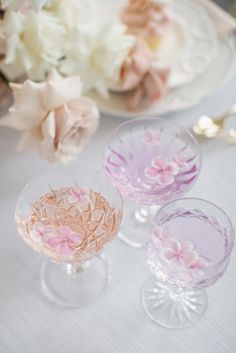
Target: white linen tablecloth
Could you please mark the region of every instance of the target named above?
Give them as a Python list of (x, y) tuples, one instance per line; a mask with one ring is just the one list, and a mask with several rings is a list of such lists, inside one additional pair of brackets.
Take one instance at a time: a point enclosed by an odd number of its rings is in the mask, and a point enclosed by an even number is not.
[[(51, 167), (34, 152), (18, 153), (14, 151), (19, 136), (18, 132), (2, 127), (0, 131), (0, 292), (0, 353), (207, 353), (236, 353), (236, 247), (233, 252), (231, 263), (227, 272), (221, 280), (208, 290), (209, 298), (209, 305), (206, 313), (192, 328), (181, 330), (170, 330), (159, 327), (149, 320), (145, 314), (140, 302), (140, 289), (149, 272), (145, 264), (143, 251), (131, 248), (116, 240), (107, 247), (106, 254), (110, 265), (111, 279), (107, 289), (99, 299), (91, 305), (82, 309), (68, 310), (53, 305), (45, 300), (40, 290), (39, 277), (42, 257), (30, 249), (21, 239), (17, 232), (14, 220), (14, 210), (18, 194), (26, 183), (33, 177)], [(228, 145), (218, 140), (202, 142), (203, 166), (199, 180), (188, 195), (205, 198), (219, 205), (228, 213), (236, 228), (236, 145)], [(219, 114), (225, 111), (231, 104), (236, 102), (236, 74), (225, 87), (190, 110), (176, 114), (166, 115), (165, 119), (178, 122), (188, 127), (202, 114)], [(109, 117), (102, 117), (100, 126), (94, 138), (78, 159), (78, 163), (94, 168), (101, 169), (101, 157), (106, 136), (121, 120)]]

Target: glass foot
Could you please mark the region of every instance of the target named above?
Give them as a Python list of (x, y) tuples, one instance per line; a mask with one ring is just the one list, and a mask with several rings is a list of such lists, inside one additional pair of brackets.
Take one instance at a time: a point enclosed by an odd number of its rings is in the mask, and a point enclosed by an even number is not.
[(123, 225), (121, 230), (118, 235), (118, 238), (127, 244), (134, 247), (139, 248), (143, 248), (147, 243), (149, 239), (150, 235), (149, 233), (150, 229), (150, 225), (153, 218), (156, 214), (159, 208), (160, 207), (155, 205), (151, 206), (140, 206), (136, 204), (132, 203), (126, 203), (124, 213), (125, 217)]
[(66, 307), (79, 307), (88, 305), (98, 297), (104, 289), (108, 281), (108, 275), (107, 264), (104, 258), (100, 256), (93, 259), (82, 264), (64, 265), (59, 265), (49, 261), (45, 262), (42, 267), (41, 274), (41, 283), (44, 294), (48, 297), (49, 300)]
[(159, 282), (157, 278), (151, 277), (144, 285), (142, 292), (142, 303), (145, 311), (150, 319), (161, 326), (168, 328), (182, 328), (189, 327), (203, 315), (207, 306), (207, 296), (205, 290), (175, 288), (167, 286)]

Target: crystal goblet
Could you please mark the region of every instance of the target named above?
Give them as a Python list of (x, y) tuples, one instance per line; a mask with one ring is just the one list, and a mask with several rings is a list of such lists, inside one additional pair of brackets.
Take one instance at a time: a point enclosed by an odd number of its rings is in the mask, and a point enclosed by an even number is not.
[(184, 198), (169, 203), (161, 208), (154, 219), (151, 229), (151, 239), (146, 251), (147, 262), (154, 275), (144, 285), (142, 292), (142, 302), (147, 315), (159, 325), (171, 328), (181, 328), (189, 326), (197, 320), (206, 311), (207, 299), (205, 288), (215, 283), (224, 273), (229, 263), (234, 241), (234, 232), (232, 224), (225, 212), (215, 205), (207, 201), (195, 198)]
[(126, 200), (125, 205), (125, 220), (118, 237), (130, 245), (137, 247), (144, 247), (148, 239), (148, 227), (158, 208), (162, 205), (174, 199), (181, 197), (192, 187), (196, 180), (200, 170), (201, 164), (201, 154), (198, 142), (194, 138), (189, 131), (178, 125), (167, 122), (163, 119), (157, 118), (142, 118), (129, 121), (118, 126), (111, 134), (108, 138), (103, 159), (104, 168)]
[(23, 190), (18, 200), (16, 208), (15, 215), (18, 231), (27, 244), (50, 260), (44, 263), (41, 272), (41, 284), (44, 292), (50, 300), (65, 306), (72, 307), (87, 305), (97, 297), (105, 287), (108, 278), (107, 263), (101, 253), (104, 247), (118, 232), (122, 218), (122, 209), (123, 203), (119, 192), (111, 182), (107, 176), (95, 171), (79, 166), (68, 166), (54, 168), (32, 180)]

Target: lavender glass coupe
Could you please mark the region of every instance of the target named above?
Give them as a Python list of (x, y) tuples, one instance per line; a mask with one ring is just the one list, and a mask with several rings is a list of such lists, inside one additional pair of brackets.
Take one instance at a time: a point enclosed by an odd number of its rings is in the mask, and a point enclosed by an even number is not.
[(197, 320), (205, 311), (207, 304), (207, 297), (204, 288), (213, 284), (223, 275), (228, 265), (234, 241), (234, 231), (230, 220), (223, 210), (210, 202), (195, 198), (184, 198), (169, 203), (161, 208), (154, 219), (151, 230), (151, 239), (146, 252), (147, 262), (154, 275), (144, 285), (142, 292), (142, 300), (145, 311), (151, 319), (161, 326), (172, 328), (181, 328), (189, 326)]
[(135, 247), (144, 247), (148, 239), (148, 225), (157, 211), (159, 206), (164, 204), (185, 194), (193, 185), (196, 180), (200, 170), (201, 162), (201, 155), (199, 145), (190, 132), (178, 125), (167, 122), (163, 119), (155, 118), (142, 118), (129, 121), (118, 126), (109, 137), (104, 154), (104, 166), (108, 174), (112, 179), (123, 196), (126, 200), (125, 207), (125, 220), (119, 237), (127, 243)]

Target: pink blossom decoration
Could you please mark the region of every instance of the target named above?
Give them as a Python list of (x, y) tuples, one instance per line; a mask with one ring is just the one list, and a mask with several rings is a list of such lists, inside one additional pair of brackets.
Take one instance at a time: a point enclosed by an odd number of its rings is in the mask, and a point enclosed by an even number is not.
[(144, 134), (143, 141), (144, 143), (148, 145), (157, 146), (161, 145), (160, 144), (160, 136), (157, 132), (153, 131), (148, 131)]
[(133, 111), (140, 107), (145, 101), (151, 104), (161, 99), (167, 94), (170, 71), (170, 68), (157, 68), (153, 67), (153, 54), (145, 41), (139, 38), (136, 42), (136, 44), (124, 63), (120, 71), (120, 88), (125, 91), (129, 91), (127, 98), (127, 110)]
[(153, 164), (151, 166), (146, 168), (144, 172), (147, 178), (154, 180), (159, 184), (163, 186), (167, 186), (172, 184), (175, 180), (175, 176), (179, 173), (179, 166), (175, 163), (170, 161), (165, 157), (154, 157), (152, 160), (151, 164)]
[(79, 234), (75, 233), (67, 226), (61, 226), (56, 229), (57, 235), (52, 237), (47, 240), (47, 244), (53, 249), (57, 249), (58, 253), (62, 255), (63, 256), (69, 256), (73, 255), (75, 251), (75, 247), (79, 246), (81, 244), (82, 238)]
[(30, 232), (31, 238), (37, 242), (41, 242), (53, 231), (53, 227), (49, 226), (45, 226), (41, 223), (36, 223), (34, 226), (32, 231)]
[(169, 237), (167, 231), (165, 230), (160, 226), (157, 226), (153, 231), (151, 235), (152, 237), (153, 242), (155, 247), (158, 248), (162, 247), (167, 248), (172, 246), (173, 242), (175, 242), (175, 240), (173, 238)]
[(153, 231), (151, 235), (152, 237), (153, 242), (156, 248), (159, 248), (162, 244), (167, 238), (167, 234), (162, 227), (158, 226), (159, 227), (156, 227)]
[(199, 256), (194, 263), (192, 263), (190, 267), (193, 269), (200, 270), (201, 270), (207, 267), (208, 263), (205, 259)]
[(176, 154), (173, 158), (173, 162), (177, 164), (181, 170), (182, 169), (183, 169), (187, 167), (188, 166), (187, 159), (186, 157), (179, 155), (181, 154)]
[(177, 242), (179, 241), (174, 241), (171, 246), (165, 251), (164, 252), (164, 258), (179, 266), (189, 267), (196, 262), (196, 261), (198, 257), (197, 253), (193, 251), (193, 245), (192, 243), (188, 241), (184, 241), (183, 243)]
[(71, 203), (84, 203), (88, 201), (89, 199), (90, 190), (87, 188), (75, 187), (70, 189), (70, 196), (68, 197), (68, 201)]

